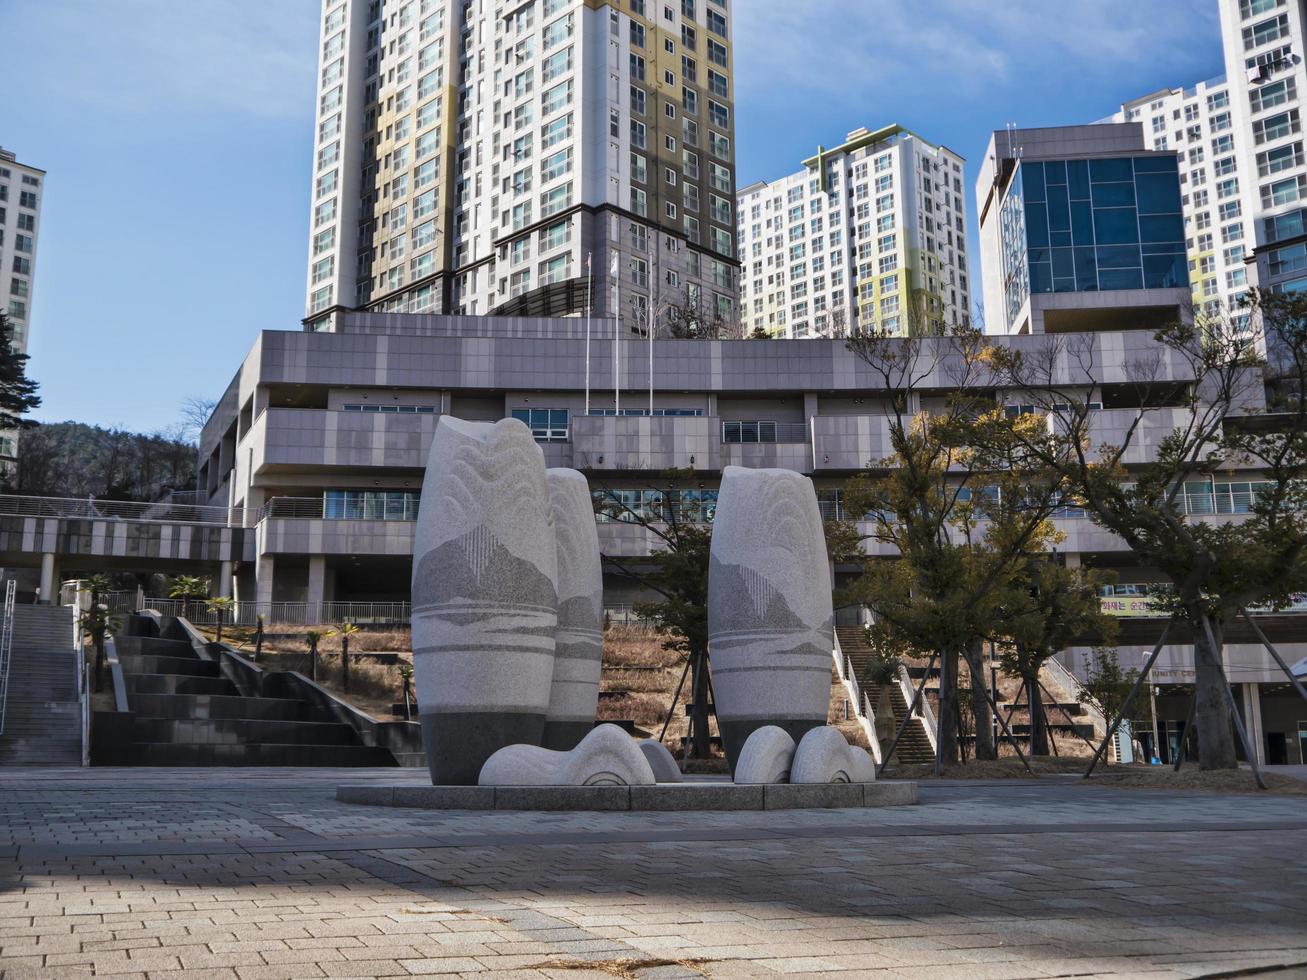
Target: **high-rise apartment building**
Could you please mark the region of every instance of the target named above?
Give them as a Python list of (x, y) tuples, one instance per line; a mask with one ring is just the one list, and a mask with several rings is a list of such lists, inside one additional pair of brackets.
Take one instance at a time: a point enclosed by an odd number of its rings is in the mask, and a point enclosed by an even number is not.
[(910, 334), (915, 320), (927, 317), (953, 323), (969, 323), (970, 309), (966, 248), (966, 214), (962, 186), (964, 160), (949, 149), (931, 144), (897, 124), (871, 132), (864, 128), (850, 133), (843, 144), (804, 161), (804, 170), (775, 181), (756, 183), (740, 191), (738, 216), (742, 323), (749, 334), (760, 329), (772, 335), (793, 338), (827, 336), (857, 329)]
[(35, 265), (45, 171), (18, 162), (14, 153), (0, 146), (0, 278), (4, 306), (14, 330), (13, 343), (18, 350), (26, 351), (28, 345)]
[(1110, 121), (1139, 121), (1153, 148), (1176, 150), (1180, 160), (1188, 255), (1195, 308), (1213, 316), (1225, 311), (1237, 325), (1247, 321), (1238, 304), (1248, 287), (1307, 289), (1307, 164), (1302, 131), (1302, 96), (1307, 85), (1307, 65), (1304, 61), (1305, 0), (1218, 0), (1226, 74), (1190, 87), (1164, 90), (1126, 102)]
[(992, 134), (976, 185), (987, 326), (990, 333), (1035, 334), (1157, 328), (1188, 316), (1190, 296), (1178, 161), (1175, 151), (1147, 149), (1139, 122), (996, 131)]
[(730, 0), (323, 0), (306, 323), (329, 331), (342, 310), (522, 314), (619, 316), (634, 330), (673, 306), (733, 321), (737, 314), (732, 56)]
[(1243, 173), (1245, 210), (1249, 217), (1250, 278), (1265, 289), (1307, 289), (1307, 166), (1302, 125), (1303, 99), (1307, 92), (1307, 71), (1304, 23), (1307, 18), (1307, 4), (1302, 0), (1220, 0), (1222, 33), (1240, 167)]
[(1243, 170), (1230, 87), (1222, 75), (1191, 87), (1162, 90), (1125, 103), (1109, 121), (1141, 123), (1146, 144), (1157, 150), (1174, 150), (1178, 159), (1185, 226), (1185, 240), (1194, 308), (1215, 317), (1228, 309), (1243, 321), (1247, 318), (1236, 310), (1249, 282), (1246, 259), (1253, 249), (1245, 220), (1256, 210), (1247, 206), (1248, 191), (1255, 183)]

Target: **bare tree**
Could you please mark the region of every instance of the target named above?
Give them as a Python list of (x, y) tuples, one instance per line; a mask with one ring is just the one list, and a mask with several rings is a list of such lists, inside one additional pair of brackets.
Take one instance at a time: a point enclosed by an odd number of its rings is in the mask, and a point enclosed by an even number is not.
[(204, 427), (217, 405), (217, 401), (197, 396), (190, 396), (183, 400), (180, 407), (179, 434), (182, 440), (197, 444)]

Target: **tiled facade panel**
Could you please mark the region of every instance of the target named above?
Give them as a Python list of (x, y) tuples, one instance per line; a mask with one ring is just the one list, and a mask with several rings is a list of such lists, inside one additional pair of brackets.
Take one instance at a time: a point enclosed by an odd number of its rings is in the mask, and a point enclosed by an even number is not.
[(577, 468), (592, 468), (598, 470), (640, 470), (656, 472), (674, 468), (679, 469), (715, 470), (719, 468), (720, 420), (713, 417), (626, 417), (580, 416), (572, 420), (572, 465)]

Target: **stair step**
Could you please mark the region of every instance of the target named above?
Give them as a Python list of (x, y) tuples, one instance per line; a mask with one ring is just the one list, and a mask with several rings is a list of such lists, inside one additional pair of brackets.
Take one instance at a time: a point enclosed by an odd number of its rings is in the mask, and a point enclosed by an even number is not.
[(247, 697), (223, 694), (148, 693), (133, 693), (129, 698), (130, 708), (139, 715), (154, 718), (189, 719), (193, 720), (228, 719), (279, 721), (333, 721), (329, 714), (296, 699)]
[(163, 743), (232, 744), (244, 745), (273, 744), (317, 745), (326, 747), (359, 745), (358, 735), (352, 727), (343, 723), (233, 719), (186, 719), (138, 717), (134, 721), (134, 740)]
[(119, 660), (124, 670), (130, 673), (169, 674), (192, 676), (215, 677), (221, 676), (219, 663), (191, 658), (134, 654), (120, 655)]
[(395, 759), (391, 752), (384, 748), (355, 745), (328, 746), (316, 745), (266, 743), (252, 744), (212, 744), (133, 742), (127, 750), (135, 765), (181, 767), (237, 766), (350, 767), (370, 767), (395, 766)]
[(225, 677), (198, 676), (178, 674), (130, 674), (125, 675), (125, 682), (129, 695), (129, 704), (135, 694), (215, 695), (224, 696), (239, 696), (239, 692), (234, 683)]

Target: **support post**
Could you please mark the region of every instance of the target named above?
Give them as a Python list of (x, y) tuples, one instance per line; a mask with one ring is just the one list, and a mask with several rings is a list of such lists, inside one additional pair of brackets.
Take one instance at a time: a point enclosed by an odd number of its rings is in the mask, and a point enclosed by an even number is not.
[(1260, 642), (1272, 657), (1280, 668), (1286, 675), (1296, 690), (1303, 699), (1307, 701), (1307, 688), (1301, 683), (1249, 613), (1244, 607), (1240, 612), (1249, 625)]
[(907, 727), (911, 722), (919, 704), (927, 681), (939, 655), (937, 651), (932, 655), (921, 681), (916, 688), (912, 702), (908, 705), (904, 716), (888, 749), (883, 751), (881, 763), (877, 772), (878, 777), (882, 774)]
[(1087, 779), (1090, 777), (1133, 703), (1140, 687), (1147, 677), (1165, 644), (1176, 617), (1172, 616), (1168, 621), (1160, 637), (1125, 700), (1115, 721), (1110, 724), (1102, 742), (1096, 751), (1089, 767), (1083, 776)]
[(40, 577), (40, 588), (39, 605), (52, 605), (56, 586), (55, 581), (55, 557), (53, 553), (47, 552), (42, 555)]
[(229, 560), (220, 562), (219, 583), (219, 597), (228, 598), (232, 597), (233, 562)]

